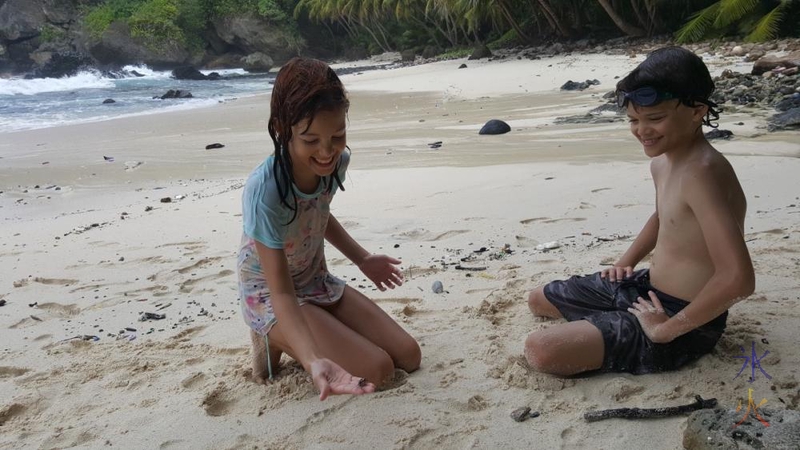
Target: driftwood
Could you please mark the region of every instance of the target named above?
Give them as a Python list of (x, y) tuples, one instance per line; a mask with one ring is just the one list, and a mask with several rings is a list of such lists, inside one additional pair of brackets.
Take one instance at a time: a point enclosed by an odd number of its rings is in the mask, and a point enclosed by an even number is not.
[(487, 267), (481, 266), (476, 266), (472, 267), (468, 266), (456, 265), (455, 268), (456, 270), (469, 271), (482, 271), (487, 270)]
[(716, 398), (708, 399), (704, 399), (697, 394), (695, 403), (685, 405), (668, 407), (652, 408), (625, 408), (590, 411), (584, 414), (584, 419), (589, 422), (593, 422), (610, 418), (641, 419), (669, 417), (683, 415), (702, 409), (713, 408), (718, 404)]

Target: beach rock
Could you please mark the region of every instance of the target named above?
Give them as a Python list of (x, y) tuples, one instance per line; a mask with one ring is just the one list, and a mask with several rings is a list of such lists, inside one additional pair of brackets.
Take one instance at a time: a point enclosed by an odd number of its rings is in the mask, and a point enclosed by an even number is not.
[(406, 49), (408, 50), (403, 50), (401, 53), (401, 61), (406, 62), (413, 62), (415, 59), (415, 53), (413, 49)]
[(750, 52), (745, 56), (744, 61), (747, 62), (754, 62), (765, 56), (766, 53), (762, 50), (758, 49), (759, 50), (754, 50)]
[(242, 66), (242, 56), (237, 54), (230, 53), (222, 55), (214, 59), (207, 63), (204, 67), (207, 69), (220, 69), (237, 68)]
[(205, 146), (206, 151), (207, 150), (212, 149), (216, 149), (223, 148), (226, 146), (220, 143), (212, 143), (214, 144), (209, 144)]
[(170, 89), (165, 94), (160, 97), (155, 97), (163, 100), (166, 99), (177, 99), (194, 98), (190, 91), (180, 90), (174, 90)]
[(704, 135), (707, 140), (719, 139), (723, 139), (727, 140), (733, 137), (733, 132), (728, 130), (718, 129), (714, 129), (704, 134)]
[(444, 292), (443, 283), (440, 281), (435, 281), (432, 286), (432, 292), (436, 294), (440, 294)]
[(464, 69), (469, 67), (465, 64), (463, 63), (457, 68), (460, 69)]
[(99, 38), (93, 38), (81, 43), (81, 47), (86, 47), (91, 56), (101, 64), (119, 66), (130, 64), (144, 64), (156, 69), (170, 69), (193, 62), (192, 54), (178, 41), (168, 41), (157, 46), (149, 45), (141, 38), (132, 36), (129, 25), (123, 21), (116, 21), (111, 23)]
[(109, 98), (107, 99), (106, 99), (101, 103), (106, 104), (112, 104), (117, 102), (113, 99)]
[(796, 93), (790, 97), (784, 99), (780, 101), (775, 105), (775, 109), (779, 111), (784, 112), (796, 108), (800, 108), (800, 94)]
[(75, 7), (75, 2), (71, 1), (55, 0), (45, 0), (41, 2), (43, 11), (48, 21), (52, 24), (65, 25), (74, 20), (78, 12)]
[(76, 75), (82, 69), (89, 67), (93, 62), (91, 58), (76, 52), (65, 52), (63, 53), (56, 53), (50, 54), (46, 61), (43, 65), (35, 70), (31, 75), (32, 78), (58, 78)]
[(2, 307), (6, 305), (7, 301), (3, 299), (1, 299), (0, 302), (0, 307)]
[(206, 77), (207, 80), (215, 81), (224, 78), (217, 72), (210, 72)]
[(511, 414), (511, 418), (517, 422), (522, 422), (528, 419), (531, 409), (531, 408), (526, 406), (515, 409)]
[(492, 56), (492, 53), (489, 48), (485, 45), (477, 45), (474, 50), (472, 54), (468, 57), (468, 60), (476, 60), (484, 58), (488, 58)]
[(273, 59), (269, 56), (260, 52), (255, 52), (241, 59), (242, 64), (244, 69), (249, 72), (268, 72), (274, 65)]
[(758, 408), (757, 412), (770, 426), (762, 424), (751, 410), (748, 418), (738, 426), (733, 427), (745, 417), (747, 409), (744, 404), (739, 413), (733, 409), (726, 409), (720, 408), (699, 410), (691, 414), (687, 421), (687, 425), (683, 437), (683, 447), (688, 450), (709, 450), (730, 449), (747, 450), (762, 449), (787, 450), (800, 448), (800, 412), (793, 410), (775, 410), (767, 408)]
[(485, 125), (479, 130), (479, 135), (495, 135), (504, 134), (511, 131), (510, 126), (505, 122), (501, 120), (493, 119), (485, 123)]
[(203, 74), (198, 70), (191, 66), (180, 66), (182, 67), (175, 68), (172, 72), (172, 77), (179, 80), (206, 80), (207, 76)]
[(783, 56), (768, 55), (761, 58), (756, 61), (751, 72), (754, 75), (760, 75), (768, 71), (774, 70), (779, 67), (790, 68), (800, 66), (800, 51), (795, 51)]
[(789, 129), (800, 128), (800, 108), (794, 108), (775, 115), (768, 119), (767, 124), (768, 131), (775, 131)]
[(442, 53), (442, 49), (440, 47), (436, 46), (430, 46), (430, 45), (425, 47), (422, 53), (422, 57), (426, 59), (430, 59), (433, 58)]
[(735, 56), (743, 56), (748, 52), (741, 46), (736, 46), (731, 50), (731, 54)]
[(598, 85), (600, 84), (599, 80), (587, 80), (583, 82), (573, 82), (572, 80), (568, 80), (566, 83), (561, 86), (560, 90), (566, 90), (570, 91), (575, 90), (584, 90), (593, 85)]

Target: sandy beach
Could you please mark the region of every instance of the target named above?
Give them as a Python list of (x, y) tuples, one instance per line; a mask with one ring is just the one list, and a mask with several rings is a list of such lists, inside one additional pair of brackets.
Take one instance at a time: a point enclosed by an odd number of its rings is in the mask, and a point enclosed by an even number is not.
[[(735, 131), (734, 140), (713, 142), (734, 166), (748, 199), (746, 238), (756, 270), (757, 292), (731, 309), (727, 330), (714, 352), (678, 372), (654, 375), (604, 374), (563, 379), (529, 371), (522, 356), (523, 341), (530, 332), (558, 322), (533, 318), (525, 302), (525, 291), (550, 280), (600, 270), (620, 257), (654, 209), (654, 190), (646, 157), (623, 121), (600, 124), (555, 124), (555, 118), (583, 114), (606, 101), (601, 97), (645, 56), (576, 54), (536, 60), (450, 61), (345, 75), (342, 79), (352, 98), (347, 139), (353, 156), (345, 186), (331, 210), (362, 246), (403, 259), (406, 283), (395, 291), (379, 292), (331, 246), (325, 249), (331, 271), (372, 298), (421, 342), (422, 369), (410, 375), (398, 371), (390, 388), (362, 397), (334, 397), (320, 403), (306, 373), (286, 355), (278, 379), (265, 387), (250, 381), (248, 330), (241, 317), (237, 300), (236, 253), (241, 233), (241, 188), (248, 173), (273, 150), (266, 130), (269, 96), (243, 98), (207, 108), (0, 134), (0, 311), (0, 449), (113, 448), (169, 449), (532, 448), (553, 449), (680, 448), (687, 418), (586, 423), (582, 413), (593, 409), (682, 405), (700, 395), (733, 410), (753, 387), (753, 396), (775, 409), (798, 409), (800, 294), (800, 134), (789, 131), (766, 133), (764, 111), (723, 114), (719, 127)], [(736, 376), (751, 342), (770, 354), (760, 362), (771, 378)], [(478, 136), (478, 130), (489, 118), (507, 121), (513, 132), (499, 136)], [(713, 76), (726, 69), (750, 71), (740, 57), (709, 61)], [(558, 91), (566, 80), (598, 79), (601, 84), (579, 92)], [(511, 411), (525, 405), (542, 414), (521, 424), (510, 419)], [(457, 263), (486, 268), (479, 271), (456, 270)], [(165, 314), (165, 319), (139, 321), (147, 313)], [(442, 281), (445, 293), (432, 293), (433, 281)], [(219, 142), (226, 147), (205, 151), (206, 144)]]

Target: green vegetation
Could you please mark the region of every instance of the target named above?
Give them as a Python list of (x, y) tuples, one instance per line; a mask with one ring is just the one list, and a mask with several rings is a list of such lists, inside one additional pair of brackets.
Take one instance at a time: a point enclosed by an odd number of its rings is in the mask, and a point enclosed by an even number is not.
[(49, 24), (47, 24), (41, 28), (40, 33), (40, 38), (42, 42), (56, 42), (61, 40), (65, 38), (66, 34), (64, 30), (56, 26)]
[(515, 45), (548, 42), (555, 39), (608, 38), (623, 36), (635, 37), (674, 34), (677, 42), (691, 42), (703, 39), (727, 37), (757, 41), (800, 34), (800, 0), (308, 0), (96, 0), (83, 17), (85, 26), (93, 36), (98, 37), (115, 21), (126, 21), (134, 35), (145, 39), (149, 45), (161, 45), (166, 42), (175, 42), (199, 49), (204, 45), (203, 34), (216, 19), (246, 14), (260, 17), (283, 30), (296, 49), (301, 49), (305, 38), (314, 35), (319, 42), (334, 48), (360, 47), (372, 52), (412, 49), (420, 51), (428, 45), (444, 49), (472, 48), (476, 43), (487, 43), (493, 48)]

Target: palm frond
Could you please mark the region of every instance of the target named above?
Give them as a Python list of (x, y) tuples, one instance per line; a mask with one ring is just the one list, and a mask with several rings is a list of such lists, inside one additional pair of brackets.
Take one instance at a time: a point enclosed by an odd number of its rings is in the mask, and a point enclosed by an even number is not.
[(693, 15), (687, 23), (676, 32), (676, 42), (681, 43), (694, 42), (700, 40), (705, 34), (714, 21), (722, 2), (717, 2)]
[(723, 28), (737, 21), (748, 14), (754, 11), (759, 5), (762, 2), (758, 0), (720, 0), (720, 7), (717, 13), (714, 23), (714, 28)]
[(777, 35), (780, 27), (780, 23), (783, 18), (783, 7), (789, 2), (781, 2), (779, 5), (759, 20), (745, 40), (751, 42), (760, 42), (772, 39)]

